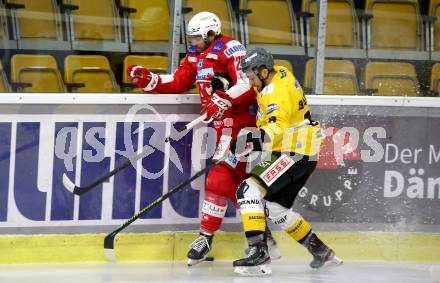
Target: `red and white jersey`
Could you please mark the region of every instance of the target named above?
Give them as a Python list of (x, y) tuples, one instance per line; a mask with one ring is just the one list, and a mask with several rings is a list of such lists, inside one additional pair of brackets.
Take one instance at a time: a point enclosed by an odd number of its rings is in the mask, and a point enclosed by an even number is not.
[(232, 78), (234, 85), (226, 92), (233, 100), (233, 105), (227, 114), (223, 121), (215, 122), (213, 127), (220, 128), (225, 126), (230, 127), (242, 127), (255, 125), (257, 104), (256, 103), (256, 94), (243, 73), (240, 69), (240, 62), (247, 52), (245, 48), (239, 41), (223, 36), (214, 41), (205, 51), (199, 53), (189, 50), (183, 62), (172, 75), (160, 75), (160, 79), (158, 83), (150, 92), (169, 93), (181, 93), (191, 88), (195, 81), (199, 91), (202, 104), (209, 103), (211, 94), (211, 80), (215, 72), (226, 73)]

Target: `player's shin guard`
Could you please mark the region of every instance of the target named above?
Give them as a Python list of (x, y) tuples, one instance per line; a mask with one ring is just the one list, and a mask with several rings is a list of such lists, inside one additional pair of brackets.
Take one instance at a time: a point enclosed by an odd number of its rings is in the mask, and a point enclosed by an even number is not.
[(202, 212), (201, 219), (201, 231), (207, 234), (213, 234), (219, 229), (221, 225), (226, 212), (227, 206), (227, 202), (224, 198), (211, 194), (207, 193), (203, 202)]
[(242, 182), (237, 191), (237, 196), (238, 204), (240, 207), (241, 215), (243, 223), (243, 227), (248, 239), (257, 235), (261, 235), (261, 239), (265, 240), (263, 235), (266, 230), (266, 222), (265, 207), (263, 201), (264, 196), (266, 192), (253, 178), (249, 178)]
[(241, 212), (244, 230), (249, 244), (249, 249), (246, 257), (233, 262), (234, 270), (237, 273), (242, 275), (253, 276), (266, 275), (272, 273), (269, 265), (270, 261), (270, 258), (264, 234), (266, 230), (266, 220), (263, 201), (262, 200), (265, 194), (265, 190), (255, 181), (252, 179), (248, 179), (242, 183), (237, 191), (237, 197)]
[(291, 237), (298, 242), (305, 238), (310, 232), (311, 234), (311, 227), (309, 223), (299, 214), (292, 212), (295, 214), (295, 218), (292, 219), (291, 225), (285, 228), (285, 230), (289, 235)]

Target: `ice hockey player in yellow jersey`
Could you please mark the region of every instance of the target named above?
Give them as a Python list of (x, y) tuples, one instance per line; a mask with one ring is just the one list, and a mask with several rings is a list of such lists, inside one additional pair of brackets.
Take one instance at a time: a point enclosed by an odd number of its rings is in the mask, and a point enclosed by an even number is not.
[[(241, 183), (237, 191), (237, 197), (240, 207), (243, 225), (249, 247), (247, 257), (234, 261), (235, 272), (244, 275), (265, 275), (271, 273), (270, 262), (264, 232), (266, 228), (266, 215), (270, 221), (284, 230), (295, 240), (307, 248), (313, 257), (310, 266), (315, 269), (321, 267), (327, 263), (342, 263), (336, 256), (334, 251), (322, 242), (312, 230), (310, 224), (298, 213), (292, 210), (295, 198), (316, 167), (318, 154), (322, 140), (319, 123), (313, 120), (301, 86), (290, 71), (280, 66), (274, 66), (273, 56), (262, 48), (258, 48), (246, 54), (241, 63), (242, 70), (257, 93), (257, 100), (259, 107), (257, 113), (257, 127), (261, 133), (249, 132), (246, 136), (246, 152), (250, 148), (254, 151), (263, 151), (267, 157), (251, 170), (250, 177)], [(232, 149), (236, 155), (241, 155), (237, 151), (239, 147), (238, 142)]]

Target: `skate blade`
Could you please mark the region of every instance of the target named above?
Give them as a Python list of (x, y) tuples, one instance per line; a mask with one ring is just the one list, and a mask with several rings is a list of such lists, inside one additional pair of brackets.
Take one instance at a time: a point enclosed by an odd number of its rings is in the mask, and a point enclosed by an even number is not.
[(104, 249), (104, 254), (107, 260), (111, 262), (117, 262), (116, 257), (114, 249)]
[(278, 249), (272, 249), (274, 250), (269, 249), (269, 255), (272, 261), (273, 260), (280, 260), (282, 256)]
[(330, 263), (330, 264), (338, 266), (338, 265), (342, 265), (343, 263), (343, 261), (336, 256), (335, 256), (329, 261)]
[(270, 266), (265, 264), (261, 265), (255, 266), (238, 266), (234, 268), (234, 272), (243, 276), (266, 276), (272, 274), (272, 271)]
[(215, 260), (213, 259), (215, 258), (209, 256), (205, 257), (201, 259), (188, 259), (187, 263), (188, 267), (191, 267), (205, 261), (211, 262)]
[(280, 252), (276, 243), (277, 242), (270, 243), (268, 240), (268, 247), (269, 255), (272, 261), (273, 260), (277, 260), (281, 259), (282, 256)]
[(333, 256), (332, 258), (328, 260), (321, 266), (317, 268), (313, 268), (312, 266), (312, 269), (317, 270), (321, 269), (325, 269), (341, 265), (343, 264), (343, 261), (336, 256)]

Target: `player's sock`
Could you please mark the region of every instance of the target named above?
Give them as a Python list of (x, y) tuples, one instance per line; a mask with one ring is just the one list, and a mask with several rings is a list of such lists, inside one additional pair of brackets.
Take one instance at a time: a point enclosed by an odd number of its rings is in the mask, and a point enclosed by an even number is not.
[(205, 260), (206, 259), (208, 254), (211, 249), (212, 239), (213, 239), (213, 235), (209, 235), (204, 233), (200, 233), (199, 237), (193, 241), (190, 245), (190, 249), (187, 255), (188, 259), (188, 266), (192, 266)]
[(331, 248), (326, 245), (317, 237), (315, 233), (311, 232), (301, 242), (308, 250), (312, 254), (313, 258), (310, 264), (310, 268), (317, 269), (323, 266), (327, 263), (333, 263), (337, 265), (342, 264), (342, 261), (336, 257), (335, 252)]

